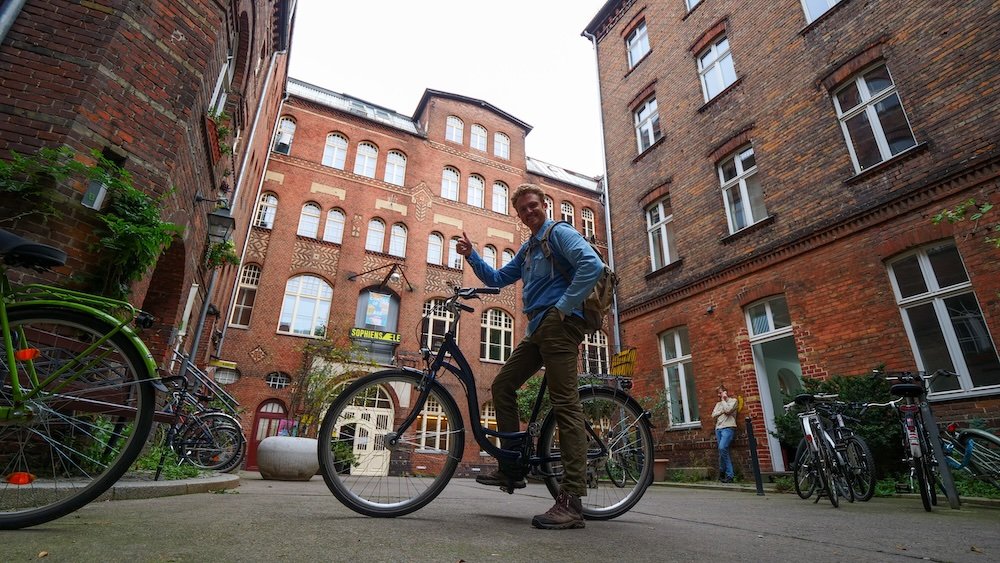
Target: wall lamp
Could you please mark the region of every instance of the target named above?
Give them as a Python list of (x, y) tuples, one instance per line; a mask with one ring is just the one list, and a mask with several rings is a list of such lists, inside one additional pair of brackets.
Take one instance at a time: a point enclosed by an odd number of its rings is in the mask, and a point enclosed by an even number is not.
[(210, 241), (217, 244), (229, 240), (229, 236), (235, 228), (235, 219), (231, 216), (229, 208), (225, 207), (219, 207), (207, 214), (208, 230), (208, 234)]
[(225, 198), (212, 199), (204, 197), (201, 193), (197, 193), (195, 197), (195, 203), (208, 202), (220, 204), (221, 207), (229, 208), (229, 201)]
[(388, 268), (388, 272), (386, 273), (378, 287), (385, 287), (389, 282), (398, 283), (402, 280), (406, 285), (408, 291), (413, 292), (414, 288), (406, 277), (403, 269), (403, 265), (396, 263), (390, 263), (360, 273), (348, 275), (347, 280), (352, 281), (359, 277)]

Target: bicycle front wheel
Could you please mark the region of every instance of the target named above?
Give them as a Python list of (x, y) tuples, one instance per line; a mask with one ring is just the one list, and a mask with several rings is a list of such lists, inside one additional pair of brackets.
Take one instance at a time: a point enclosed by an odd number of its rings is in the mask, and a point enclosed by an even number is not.
[[(584, 518), (594, 520), (606, 520), (622, 515), (639, 501), (652, 481), (654, 452), (651, 432), (644, 410), (623, 391), (601, 386), (580, 387), (580, 397), (587, 426), (588, 440), (587, 478), (588, 495), (581, 497)], [(554, 413), (550, 411), (546, 417), (539, 436), (538, 453), (545, 460), (541, 465), (547, 487), (553, 498), (559, 494), (562, 465), (559, 459), (559, 433)]]
[[(337, 499), (355, 512), (372, 517), (397, 517), (418, 510), (436, 497), (446, 486), (462, 457), (464, 446), (464, 429), (461, 415), (453, 398), (439, 383), (425, 381), (422, 374), (400, 370), (389, 370), (362, 377), (338, 394), (325, 416), (318, 435), (320, 468), (326, 484)], [(423, 388), (429, 384), (429, 396), (424, 404), (416, 404)], [(414, 411), (416, 416), (408, 427), (400, 431), (399, 427)]]
[(817, 485), (817, 477), (816, 473), (818, 464), (815, 456), (809, 447), (804, 437), (800, 441), (795, 455), (793, 471), (794, 487), (798, 496), (803, 499), (807, 499), (811, 497), (815, 490)]
[(867, 444), (860, 436), (853, 435), (846, 439), (846, 459), (851, 475), (851, 487), (857, 500), (862, 501), (868, 501), (873, 497), (875, 490), (875, 466), (872, 454)]
[(176, 450), (180, 452), (183, 459), (200, 469), (224, 471), (232, 470), (241, 462), (245, 451), (246, 442), (237, 419), (224, 413), (216, 412), (195, 414), (180, 432), (177, 441)]
[(149, 372), (136, 346), (121, 333), (105, 338), (113, 327), (96, 318), (76, 311), (40, 308), (14, 308), (7, 312), (16, 350), (38, 350), (34, 359), (17, 363), (17, 380), (28, 401), (16, 404), (11, 375), (5, 361), (0, 367), (0, 405), (23, 411), (0, 425), (0, 529), (14, 529), (37, 525), (68, 514), (100, 496), (122, 476), (140, 452), (150, 432), (155, 401)]

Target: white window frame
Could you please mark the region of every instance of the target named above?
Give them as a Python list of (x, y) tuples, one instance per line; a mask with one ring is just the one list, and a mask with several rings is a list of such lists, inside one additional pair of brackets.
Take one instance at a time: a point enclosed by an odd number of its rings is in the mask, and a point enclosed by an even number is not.
[(512, 261), (515, 257), (515, 252), (509, 249), (504, 249), (501, 255), (501, 268), (502, 268)]
[(442, 263), (444, 252), (444, 238), (440, 233), (432, 232), (428, 237), (427, 263), (437, 265), (442, 265)]
[(344, 230), (346, 223), (346, 214), (337, 207), (328, 211), (323, 236), (324, 241), (338, 244), (342, 244)]
[[(684, 340), (681, 336), (682, 331), (688, 333), (688, 346), (690, 346), (690, 334), (687, 327), (678, 327), (660, 334), (658, 340), (662, 364), (662, 370), (664, 385), (668, 399), (668, 404), (672, 406), (674, 394), (679, 394), (679, 402), (682, 413), (669, 412), (669, 421), (670, 429), (691, 428), (700, 427), (701, 423), (698, 414), (697, 397), (690, 397), (688, 393), (689, 378), (694, 378), (692, 356), (690, 350), (683, 350)], [(673, 389), (670, 383), (670, 369), (677, 369), (680, 389)], [(678, 353), (672, 357), (668, 356), (668, 339)], [(675, 414), (679, 414), (680, 422), (674, 422)]]
[(390, 150), (387, 154), (384, 177), (385, 182), (403, 187), (405, 180), (406, 164), (407, 160), (404, 154), (395, 150)]
[(449, 250), (447, 267), (454, 269), (463, 270), (464, 258), (457, 250), (457, 245), (460, 240), (460, 237), (452, 237), (449, 242)]
[(651, 96), (638, 106), (633, 113), (638, 152), (642, 153), (662, 138), (662, 131), (660, 127), (660, 121), (658, 113), (657, 102), (655, 96)]
[(269, 229), (273, 228), (279, 200), (275, 194), (271, 193), (264, 193), (261, 197), (254, 222), (254, 226)]
[(642, 60), (650, 50), (647, 26), (645, 20), (641, 20), (626, 37), (625, 42), (629, 69), (634, 68), (638, 62)]
[(554, 220), (554, 202), (551, 197), (545, 196), (544, 200), (547, 219)]
[[(482, 312), (481, 319), (480, 350), (480, 360), (489, 363), (504, 363), (510, 356), (513, 349), (513, 317), (504, 310), (497, 308), (491, 308)], [(499, 345), (493, 344), (494, 337), (499, 337)], [(493, 349), (499, 347), (498, 351)]]
[(455, 320), (453, 314), (444, 308), (445, 300), (436, 298), (424, 302), (423, 307), (420, 341), (420, 346), (437, 352), (444, 339), (445, 334), (451, 327)]
[(606, 334), (601, 329), (593, 333), (585, 335), (584, 341), (581, 344), (581, 352), (582, 372), (594, 374), (606, 374), (610, 373), (610, 351)]
[(272, 151), (277, 153), (286, 155), (290, 154), (290, 149), (292, 145), (296, 128), (296, 123), (294, 119), (288, 116), (283, 116), (279, 121), (272, 144)]
[(277, 390), (285, 389), (291, 384), (291, 380), (290, 376), (282, 372), (271, 372), (266, 377), (266, 384), (269, 388)]
[(510, 158), (510, 137), (501, 132), (494, 132), (494, 155), (502, 159), (509, 160)]
[(378, 154), (378, 147), (372, 143), (366, 141), (358, 144), (354, 169), (354, 174), (371, 178), (375, 178), (376, 169)]
[(472, 124), (470, 131), (470, 148), (485, 152), (487, 151), (487, 129), (481, 125), (477, 124)]
[(678, 259), (672, 222), (674, 217), (669, 212), (669, 198), (664, 198), (647, 207), (645, 214), (647, 226), (651, 271), (655, 271), (672, 263)]
[(508, 214), (508, 201), (509, 187), (503, 182), (497, 181), (493, 183), (492, 200), (492, 211), (506, 215)]
[(399, 257), (405, 257), (407, 234), (406, 226), (400, 223), (396, 223), (391, 227), (388, 254)]
[(445, 137), (446, 141), (462, 144), (464, 136), (464, 121), (456, 116), (448, 116), (446, 120), (446, 133)]
[[(758, 170), (753, 146), (747, 145), (735, 151), (728, 157), (721, 161), (717, 167), (729, 231), (732, 234), (749, 227), (767, 218), (767, 213), (763, 198), (763, 190), (756, 175)], [(735, 176), (726, 181), (724, 169), (731, 162), (735, 172)], [(760, 214), (754, 214), (753, 199), (759, 200)], [(745, 167), (746, 161), (749, 157), (753, 157), (753, 166)], [(740, 227), (735, 219), (739, 216), (743, 217), (744, 224)], [(731, 193), (738, 194), (738, 198), (734, 205)], [(755, 185), (755, 191), (750, 189)]]
[(686, 1), (686, 5), (689, 12), (695, 8), (702, 0), (684, 0)]
[[(841, 1), (842, 0), (801, 0), (807, 23), (810, 23), (814, 21), (824, 14)], [(810, 4), (815, 4), (815, 7), (823, 9), (817, 11), (817, 13), (813, 13), (810, 9)], [(821, 6), (825, 4), (825, 9)]]
[(301, 211), (297, 231), (297, 235), (310, 238), (317, 238), (321, 216), (321, 209), (319, 205), (310, 202), (303, 205)]
[(590, 240), (596, 236), (596, 227), (594, 211), (592, 209), (585, 207), (581, 212), (581, 219), (584, 237), (588, 240)]
[(460, 174), (458, 170), (450, 166), (444, 168), (442, 174), (441, 194), (442, 198), (454, 201), (458, 201), (458, 197), (460, 181)]
[(493, 269), (497, 269), (497, 263), (496, 265), (497, 255), (497, 251), (495, 247), (488, 244), (484, 246), (483, 251), (482, 257), (483, 261)]
[(332, 133), (327, 135), (322, 160), (322, 165), (342, 170), (345, 168), (348, 143), (348, 139), (344, 136), (338, 133)]
[(368, 230), (366, 234), (365, 250), (382, 253), (384, 247), (385, 229), (385, 223), (381, 220), (376, 218), (370, 220), (368, 224)]
[(446, 453), (448, 448), (449, 434), (449, 422), (443, 408), (434, 396), (429, 396), (421, 413), (415, 422), (416, 430), (418, 434), (417, 443), (417, 452)]
[[(261, 267), (256, 264), (244, 264), (241, 270), (237, 291), (237, 295), (234, 301), (229, 326), (234, 327), (246, 328), (250, 326), (257, 290), (259, 286), (262, 273)], [(247, 321), (244, 323), (238, 322), (245, 316)]]
[[(727, 35), (723, 34), (697, 56), (698, 69), (705, 102), (715, 97), (735, 82), (737, 78), (731, 50)], [(713, 85), (717, 90), (712, 92)]]
[[(909, 149), (917, 144), (913, 131), (890, 71), (883, 62), (869, 67), (853, 76), (848, 83), (835, 90), (832, 98), (853, 165), (858, 173), (876, 166)], [(888, 142), (877, 106), (895, 97), (910, 136), (911, 144), (894, 152)], [(856, 153), (856, 149), (847, 122), (863, 114), (873, 136), (880, 156), (880, 161), (862, 166)], [(865, 76), (880, 68), (884, 68), (890, 82), (889, 86), (883, 90), (873, 94), (869, 88)], [(839, 94), (852, 86), (856, 88), (861, 101), (852, 108), (842, 108)]]
[[(755, 343), (763, 339), (769, 340), (791, 335), (793, 331), (790, 318), (790, 312), (784, 295), (775, 295), (750, 304), (743, 309), (751, 343)], [(775, 313), (775, 305), (779, 301), (782, 305), (784, 313), (788, 315), (787, 324), (782, 323), (780, 327), (777, 320), (785, 316), (778, 317)], [(763, 316), (757, 317), (760, 324), (755, 324), (754, 320), (753, 311), (763, 306)]]
[(561, 210), (561, 220), (567, 222), (575, 227), (575, 209), (571, 202), (566, 201), (562, 201), (560, 206)]
[[(494, 431), (498, 431), (498, 424), (496, 416), (496, 410), (492, 401), (486, 401), (481, 407), (480, 412), (481, 416), (480, 421), (481, 427)], [(497, 447), (501, 447), (501, 442), (499, 436), (492, 436), (487, 438)], [(491, 456), (486, 452), (480, 449), (480, 456), (485, 457)]]
[[(286, 285), (277, 331), (278, 333), (315, 338), (322, 338), (326, 335), (330, 313), (330, 308), (332, 301), (332, 288), (324, 279), (310, 275), (299, 275), (289, 279)], [(303, 305), (308, 303), (311, 312), (308, 320), (309, 327), (307, 333), (296, 329), (296, 320)]]
[[(979, 340), (992, 346), (995, 358), (997, 354), (995, 342), (985, 322), (983, 311), (963, 263), (965, 281), (942, 287), (927, 252), (950, 245), (962, 259), (953, 241), (939, 241), (892, 258), (887, 264), (889, 276), (893, 291), (917, 367), (922, 371), (931, 371), (939, 369), (952, 369), (958, 376), (959, 388), (955, 390), (935, 391), (935, 384), (940, 385), (942, 381), (933, 381), (929, 396), (935, 399), (992, 395), (1000, 389), (1000, 385), (985, 385), (977, 387), (972, 379), (960, 338), (945, 300), (968, 294), (975, 300), (984, 333)], [(907, 310), (914, 307), (931, 305), (952, 366), (926, 365)], [(897, 277), (896, 266), (915, 256), (926, 291), (903, 297)]]
[(481, 208), (484, 206), (485, 192), (485, 182), (483, 178), (476, 174), (470, 174), (467, 183), (467, 203), (470, 205)]

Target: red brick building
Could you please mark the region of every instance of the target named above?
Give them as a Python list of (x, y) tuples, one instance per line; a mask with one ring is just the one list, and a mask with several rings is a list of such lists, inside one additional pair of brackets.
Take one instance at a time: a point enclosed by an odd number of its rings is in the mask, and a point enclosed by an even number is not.
[[(131, 302), (156, 315), (157, 325), (142, 335), (162, 363), (173, 348), (191, 348), (182, 338), (207, 307), (206, 289), (213, 275), (204, 266), (207, 215), (216, 203), (195, 200), (198, 195), (210, 200), (227, 199), (234, 219), (245, 222), (253, 209), (284, 84), (294, 1), (289, 0), (163, 1), (126, 2), (119, 0), (72, 1), (62, 0), (5, 1), (0, 8), (0, 77), (4, 99), (0, 103), (0, 153), (6, 157), (11, 150), (32, 155), (43, 147), (69, 147), (80, 161), (92, 162), (91, 150), (100, 152), (132, 174), (134, 187), (155, 198), (162, 198), (162, 218), (184, 228), (161, 257), (154, 269), (130, 289)], [(0, 227), (66, 248), (70, 252), (69, 268), (76, 274), (97, 275), (94, 228), (99, 225), (104, 187), (75, 177), (56, 187), (61, 215), (44, 224), (33, 220), (10, 220), (15, 202), (8, 198), (0, 212)], [(224, 271), (217, 288), (230, 286)], [(206, 359), (208, 338), (204, 338), (201, 359)], [(213, 334), (215, 326), (208, 326), (203, 333)]]
[(823, 0), (778, 3), (754, 0), (672, 0), (668, 2), (608, 1), (583, 32), (597, 47), (616, 270), (622, 278), (619, 294), (622, 340), (640, 350), (636, 370), (638, 395), (666, 388), (670, 407), (661, 420), (661, 452), (677, 466), (716, 464), (713, 411), (718, 383), (747, 398), (764, 469), (783, 470), (788, 462), (771, 432), (782, 390), (796, 390), (802, 378), (865, 374), (880, 363), (892, 370), (954, 369), (961, 378), (937, 383), (930, 397), (941, 420), (977, 420), (994, 429), (1000, 424), (1000, 367), (996, 345), (1000, 322), (1000, 254), (984, 242), (984, 224), (932, 225), (932, 215), (969, 198), (997, 203), (1000, 174), (1000, 63), (994, 55), (1000, 33), (1000, 13), (992, 2), (874, 2)]
[[(540, 184), (550, 197), (555, 218), (565, 218), (601, 245), (606, 236), (599, 181), (526, 157), (523, 143), (531, 126), (485, 101), (427, 89), (412, 116), (290, 79), (258, 203), (225, 336), (224, 359), (236, 362), (236, 369), (216, 373), (246, 408), (250, 442), (248, 467), (255, 467), (255, 446), (260, 440), (281, 430), (282, 420), (296, 418), (294, 395), (303, 371), (303, 345), (323, 338), (360, 345), (375, 365), (418, 365), (420, 348), (442, 335), (450, 320), (434, 316), (428, 330), (421, 317), (438, 300), (450, 295), (450, 285), (475, 286), (480, 284), (455, 251), (454, 245), (464, 231), (477, 245), (479, 252), (499, 265), (510, 259), (530, 234), (514, 214), (509, 198), (518, 185), (527, 182)], [(491, 410), (489, 384), (526, 327), (518, 287), (508, 287), (499, 295), (486, 297), (459, 327), (459, 338), (479, 378), (478, 394)], [(607, 339), (603, 333), (590, 340), (584, 370), (607, 372)], [(469, 433), (462, 473), (481, 462), (479, 451)], [(347, 366), (347, 376), (371, 367)]]

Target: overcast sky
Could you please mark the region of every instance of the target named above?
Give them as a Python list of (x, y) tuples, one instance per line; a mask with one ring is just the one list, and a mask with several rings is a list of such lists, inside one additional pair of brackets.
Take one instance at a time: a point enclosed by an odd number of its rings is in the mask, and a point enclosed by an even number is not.
[(598, 90), (595, 57), (591, 42), (580, 34), (606, 0), (507, 0), (502, 2), (471, 0), (367, 0), (362, 3), (324, 0), (298, 0), (289, 75), (333, 91), (353, 96), (411, 117), (423, 93), (428, 88), (481, 99), (533, 126), (525, 146), (529, 156), (590, 176), (603, 174)]

